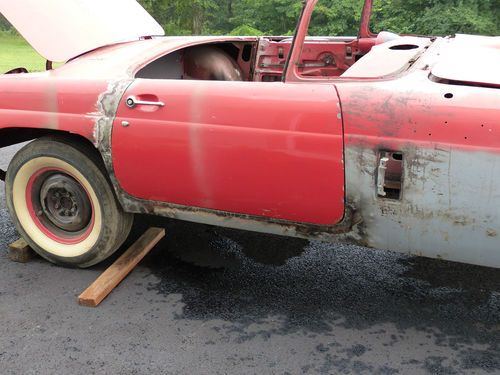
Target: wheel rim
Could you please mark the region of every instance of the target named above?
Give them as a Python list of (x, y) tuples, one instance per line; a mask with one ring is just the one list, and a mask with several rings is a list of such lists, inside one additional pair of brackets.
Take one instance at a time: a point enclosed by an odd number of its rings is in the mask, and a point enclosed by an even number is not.
[(40, 208), (37, 212), (42, 222), (47, 219), (55, 226), (65, 232), (78, 232), (86, 228), (90, 222), (92, 214), (90, 200), (83, 187), (74, 179), (67, 174), (59, 173), (55, 173), (43, 181), (40, 189), (39, 200), (35, 196), (34, 205), (35, 209)]
[(46, 235), (53, 240), (63, 244), (76, 244), (86, 239), (92, 231), (94, 220), (94, 207), (86, 189), (75, 177), (63, 170), (54, 168), (46, 168), (37, 172), (29, 179), (26, 189), (26, 199), (29, 212), (36, 226)]

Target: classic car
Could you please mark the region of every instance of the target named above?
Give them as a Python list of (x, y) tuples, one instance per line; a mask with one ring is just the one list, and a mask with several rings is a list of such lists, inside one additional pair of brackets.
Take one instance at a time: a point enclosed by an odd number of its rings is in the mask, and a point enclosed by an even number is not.
[[(17, 229), (35, 251), (52, 263), (87, 268), (107, 258), (120, 247), (129, 234), (135, 213), (145, 213), (218, 226), (326, 241), (334, 241), (500, 268), (500, 38), (480, 36), (418, 37), (370, 31), (372, 0), (365, 0), (358, 37), (314, 37), (307, 34), (317, 0), (306, 0), (294, 37), (165, 37), (162, 27), (134, 0), (52, 0), (50, 12), (40, 0), (0, 0), (0, 11), (47, 61), (47, 72), (30, 73), (21, 67), (0, 76), (0, 148), (32, 140), (17, 153), (1, 177), (5, 180), (7, 205)], [(53, 61), (66, 62), (52, 70)]]

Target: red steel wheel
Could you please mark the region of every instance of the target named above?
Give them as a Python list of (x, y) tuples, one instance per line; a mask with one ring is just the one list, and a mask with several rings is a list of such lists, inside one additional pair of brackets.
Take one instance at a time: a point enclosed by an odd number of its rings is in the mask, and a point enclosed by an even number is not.
[(115, 197), (104, 171), (95, 155), (96, 151), (88, 146), (74, 144), (49, 138), (33, 141), (19, 151), (13, 159), (7, 172), (6, 183), (7, 205), (18, 230), (34, 250), (46, 259), (58, 264), (81, 267), (88, 267), (102, 261), (118, 249), (128, 235), (132, 224), (133, 216), (123, 212)]

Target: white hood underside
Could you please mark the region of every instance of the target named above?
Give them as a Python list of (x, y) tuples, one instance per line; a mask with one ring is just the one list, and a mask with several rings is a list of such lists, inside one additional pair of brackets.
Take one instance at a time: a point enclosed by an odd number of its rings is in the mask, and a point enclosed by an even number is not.
[(87, 52), (103, 46), (129, 41), (137, 40), (142, 37), (164, 35), (164, 30), (145, 10), (136, 0), (0, 0), (0, 11), (38, 53), (48, 60), (53, 61), (66, 61)]

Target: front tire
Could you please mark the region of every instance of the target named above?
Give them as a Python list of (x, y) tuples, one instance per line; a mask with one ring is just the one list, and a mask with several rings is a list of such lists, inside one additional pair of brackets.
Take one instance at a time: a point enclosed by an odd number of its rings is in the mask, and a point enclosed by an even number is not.
[(97, 264), (113, 254), (123, 243), (129, 234), (133, 220), (133, 215), (124, 212), (117, 201), (95, 149), (83, 144), (49, 138), (44, 138), (34, 141), (23, 148), (12, 159), (6, 175), (6, 198), (9, 211), (19, 233), (37, 253), (49, 261), (61, 265), (84, 268)]

